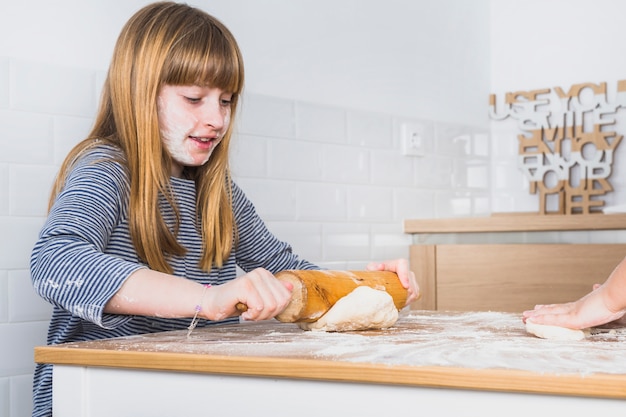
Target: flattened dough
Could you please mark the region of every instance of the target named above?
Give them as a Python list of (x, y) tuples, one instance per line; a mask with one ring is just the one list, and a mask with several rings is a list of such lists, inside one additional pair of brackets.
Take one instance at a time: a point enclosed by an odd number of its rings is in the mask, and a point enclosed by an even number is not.
[(587, 329), (583, 330), (576, 330), (558, 326), (537, 324), (527, 320), (526, 323), (526, 331), (540, 338), (547, 339), (564, 341), (577, 340), (582, 340), (586, 338), (589, 333)]
[(374, 329), (384, 329), (393, 326), (398, 319), (398, 311), (391, 296), (385, 291), (379, 290), (366, 286), (359, 286), (350, 293), (337, 301), (328, 312), (315, 322), (311, 323), (298, 323), (299, 327), (305, 330), (335, 332)]

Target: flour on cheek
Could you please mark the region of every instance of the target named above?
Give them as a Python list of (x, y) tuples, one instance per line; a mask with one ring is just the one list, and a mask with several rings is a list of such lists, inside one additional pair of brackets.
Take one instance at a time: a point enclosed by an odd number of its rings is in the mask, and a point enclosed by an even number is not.
[(209, 155), (203, 155), (204, 161), (197, 161), (194, 157), (192, 148), (194, 145), (190, 139), (188, 139), (188, 134), (193, 128), (197, 122), (183, 107), (172, 103), (159, 97), (158, 104), (158, 110), (159, 124), (164, 145), (174, 160), (183, 166), (190, 165), (200, 165), (204, 163), (208, 160)]

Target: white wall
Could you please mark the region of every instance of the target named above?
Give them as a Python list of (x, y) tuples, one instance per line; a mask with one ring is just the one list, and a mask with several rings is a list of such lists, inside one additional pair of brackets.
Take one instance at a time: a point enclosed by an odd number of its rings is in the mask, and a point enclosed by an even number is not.
[[(246, 62), (248, 80), (233, 155), (233, 173), (275, 233), (293, 243), (295, 250), (316, 263), (335, 268), (362, 268), (368, 260), (408, 256), (409, 237), (402, 232), (402, 219), (476, 215), (489, 213), (490, 161), (486, 113), (483, 108), (489, 89), (489, 0), (467, 2), (463, 0), (429, 1), (318, 0), (314, 1), (205, 0), (196, 2), (228, 24), (240, 42)], [(115, 39), (123, 23), (146, 0), (58, 0), (1, 1), (0, 6), (0, 417), (30, 415), (32, 347), (44, 343), (50, 307), (36, 297), (31, 289), (28, 268), (30, 250), (45, 216), (46, 202), (52, 179), (64, 155), (89, 129)], [(424, 157), (401, 156), (398, 131), (407, 121), (424, 128)]]
[[(498, 94), (516, 91), (529, 91), (547, 88), (562, 87), (566, 92), (573, 84), (607, 82), (609, 92), (613, 97), (617, 81), (626, 79), (626, 56), (623, 44), (623, 17), (626, 13), (626, 2), (619, 0), (499, 0), (491, 2), (492, 27), (491, 38), (491, 92)], [(497, 180), (493, 186), (492, 210), (500, 212), (513, 211), (539, 211), (539, 196), (529, 194), (528, 181), (517, 167), (517, 134), (521, 133), (512, 119), (491, 122), (492, 150), (494, 161), (493, 173)], [(608, 207), (626, 204), (626, 146), (622, 140), (614, 156), (613, 173), (609, 179), (615, 190), (603, 198)], [(626, 109), (619, 109), (616, 117), (617, 123), (611, 129), (622, 135), (626, 134)]]
[[(188, 3), (199, 6), (217, 16), (233, 31), (242, 49), (247, 71), (247, 90), (260, 94), (373, 111), (482, 126), (488, 121), (482, 109), (484, 94), (489, 88), (489, 71), (486, 63), (489, 59), (489, 0), (408, 1), (404, 0), (296, 0), (196, 0)], [(144, 0), (63, 0), (52, 2), (40, 0), (16, 1), (2, 0), (0, 18), (0, 55), (74, 67), (104, 70), (108, 65), (115, 39), (129, 15), (150, 1)]]
[(258, 93), (373, 111), (483, 126), (487, 118), (484, 110), (484, 94), (489, 85), (489, 70), (486, 64), (489, 60), (489, 2), (484, 0), (409, 1), (405, 0), (300, 0), (296, 1), (274, 0), (197, 1), (225, 21), (240, 43), (247, 65), (248, 88)]

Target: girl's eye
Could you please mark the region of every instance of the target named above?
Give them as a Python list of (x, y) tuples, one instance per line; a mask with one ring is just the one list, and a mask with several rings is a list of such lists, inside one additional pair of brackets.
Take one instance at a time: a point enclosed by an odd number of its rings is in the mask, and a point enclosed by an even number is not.
[(220, 98), (220, 103), (221, 101), (222, 106), (229, 106), (232, 104), (233, 96), (232, 94), (226, 94)]
[(199, 98), (189, 97), (185, 97), (186, 100), (191, 103), (198, 103), (202, 100)]

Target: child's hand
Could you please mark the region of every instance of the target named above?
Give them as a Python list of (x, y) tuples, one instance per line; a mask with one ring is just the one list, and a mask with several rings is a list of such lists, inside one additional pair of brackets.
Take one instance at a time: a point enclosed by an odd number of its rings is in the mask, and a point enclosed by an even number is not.
[(270, 272), (262, 268), (258, 268), (250, 272), (224, 284), (211, 288), (207, 307), (209, 319), (214, 320), (221, 320), (239, 314), (236, 305), (240, 303), (247, 305), (247, 310), (240, 316), (245, 320), (257, 321), (271, 319), (283, 311), (289, 303), (291, 299), (292, 284), (280, 281)]
[(406, 304), (407, 305), (420, 298), (419, 288), (414, 273), (409, 269), (409, 265), (407, 259), (397, 259), (395, 260), (387, 261), (380, 263), (373, 262), (367, 265), (366, 269), (372, 271), (388, 271), (395, 272), (398, 276), (403, 286), (407, 289), (408, 293)]

